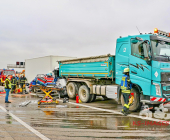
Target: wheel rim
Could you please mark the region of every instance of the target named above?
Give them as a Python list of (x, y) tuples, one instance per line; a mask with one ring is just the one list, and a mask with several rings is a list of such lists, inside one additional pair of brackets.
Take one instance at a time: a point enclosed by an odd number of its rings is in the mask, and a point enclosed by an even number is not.
[(81, 100), (85, 100), (87, 95), (86, 96), (86, 91), (83, 89), (81, 89), (79, 97), (80, 95), (81, 99)]
[(72, 96), (73, 94), (73, 87), (71, 87), (73, 86), (69, 87), (69, 91), (71, 94)]

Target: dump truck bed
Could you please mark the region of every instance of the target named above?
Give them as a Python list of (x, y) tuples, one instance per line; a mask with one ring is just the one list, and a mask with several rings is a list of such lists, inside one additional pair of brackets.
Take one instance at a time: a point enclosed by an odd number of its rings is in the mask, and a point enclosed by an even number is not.
[(69, 77), (85, 77), (98, 79), (103, 78), (112, 78), (112, 80), (115, 76), (115, 56), (108, 54), (107, 55), (95, 56), (83, 58), (79, 58), (75, 59), (65, 60), (59, 61), (59, 74), (60, 76)]

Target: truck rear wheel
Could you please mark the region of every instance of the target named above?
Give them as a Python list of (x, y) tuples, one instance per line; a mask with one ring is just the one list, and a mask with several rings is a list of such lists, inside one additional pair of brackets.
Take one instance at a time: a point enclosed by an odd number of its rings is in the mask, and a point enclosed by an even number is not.
[[(134, 98), (132, 104), (129, 106), (129, 110), (135, 112), (133, 111), (137, 111), (141, 106), (140, 99), (140, 95), (138, 90), (134, 88), (133, 87), (131, 93), (134, 93)], [(124, 101), (123, 94), (121, 94), (121, 103), (123, 107), (125, 103)], [(131, 94), (130, 96), (132, 96)]]
[(70, 82), (67, 86), (67, 93), (70, 99), (71, 98), (72, 99), (76, 97), (76, 84), (74, 82)]
[(79, 89), (79, 94), (78, 92), (79, 96), (79, 99), (84, 103), (92, 102), (91, 101), (92, 94), (91, 96), (90, 91), (89, 89), (86, 85), (82, 85)]
[(80, 86), (81, 86), (81, 84), (77, 82), (78, 83), (75, 83), (76, 90), (76, 94), (78, 94)]

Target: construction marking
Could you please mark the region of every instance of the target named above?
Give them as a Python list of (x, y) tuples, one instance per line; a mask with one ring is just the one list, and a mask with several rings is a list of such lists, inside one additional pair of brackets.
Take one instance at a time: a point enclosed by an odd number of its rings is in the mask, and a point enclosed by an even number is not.
[(51, 140), (45, 136), (30, 126), (16, 116), (9, 111), (7, 111), (4, 107), (0, 106), (1, 110), (2, 110), (7, 113), (13, 118), (17, 121), (28, 129), (36, 135), (43, 140)]
[[(80, 106), (89, 108), (102, 111), (107, 112), (113, 113), (115, 114), (124, 115), (120, 112), (107, 109), (105, 109), (94, 107), (88, 105), (78, 104), (80, 103), (67, 102), (71, 104)], [(168, 124), (170, 124), (170, 121), (167, 122), (166, 120), (161, 120), (153, 118), (141, 116), (129, 114), (129, 115), (125, 117), (132, 117), (141, 119), (146, 120), (155, 121), (156, 122), (160, 122)], [(63, 100), (58, 100), (61, 101)]]

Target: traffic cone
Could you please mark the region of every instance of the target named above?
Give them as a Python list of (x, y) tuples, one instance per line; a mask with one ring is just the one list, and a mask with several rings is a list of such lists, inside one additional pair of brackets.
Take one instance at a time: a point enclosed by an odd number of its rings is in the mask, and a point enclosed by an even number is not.
[(76, 98), (76, 103), (79, 103), (79, 97), (77, 93)]

